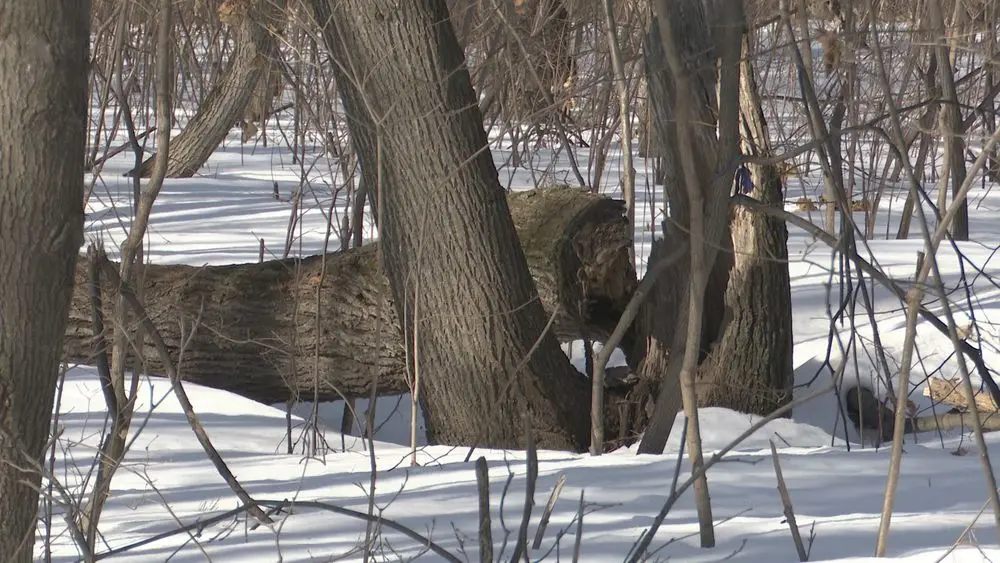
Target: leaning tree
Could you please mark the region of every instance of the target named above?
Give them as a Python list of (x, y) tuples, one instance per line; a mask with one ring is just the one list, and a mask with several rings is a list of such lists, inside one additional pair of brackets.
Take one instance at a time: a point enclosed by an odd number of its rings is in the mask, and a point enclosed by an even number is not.
[(90, 1), (36, 0), (0, 3), (0, 36), (4, 37), (0, 55), (0, 185), (0, 305), (0, 560), (7, 562), (32, 562), (43, 453), (51, 417), (62, 341), (73, 284), (74, 267), (83, 234), (82, 184), (86, 127), (90, 12)]
[[(266, 108), (253, 108), (248, 116), (248, 108), (256, 103), (255, 98), (263, 90), (273, 89), (273, 85), (265, 83), (277, 71), (278, 39), (284, 26), (286, 6), (284, 0), (225, 0), (219, 4), (218, 14), (222, 24), (230, 27), (234, 37), (234, 49), (225, 68), (185, 127), (171, 142), (166, 173), (167, 177), (191, 177), (199, 170), (218, 147), (236, 122), (242, 120), (260, 120), (266, 117)], [(139, 174), (147, 177), (153, 170), (154, 156), (142, 164)]]
[[(613, 268), (589, 239), (616, 253), (617, 239), (601, 232), (603, 219), (586, 212), (551, 223), (545, 244), (560, 256), (531, 256), (539, 245), (519, 243), (487, 147), (482, 121), (446, 9), (439, 1), (402, 8), (311, 0), (307, 5), (318, 23), (332, 60), (348, 124), (377, 217), (384, 214), (380, 255), (386, 272), (337, 266), (368, 263), (347, 256), (310, 262), (324, 284), (345, 272), (367, 272), (353, 281), (376, 280), (388, 273), (391, 299), (370, 298), (378, 311), (390, 304), (396, 314), (367, 320), (363, 325), (395, 332), (384, 338), (366, 332), (363, 346), (351, 345), (350, 331), (319, 329), (323, 325), (340, 326), (358, 300), (334, 298), (315, 325), (284, 322), (280, 305), (303, 288), (272, 279), (273, 295), (252, 303), (268, 320), (249, 329), (290, 331), (302, 349), (278, 351), (263, 336), (222, 344), (203, 337), (197, 350), (206, 360), (190, 372), (211, 374), (212, 384), (263, 399), (316, 386), (314, 370), (329, 397), (401, 391), (400, 373), (424, 379), (418, 386), (433, 440), (457, 443), (507, 445), (524, 442), (519, 417), (527, 406), (550, 447), (581, 448), (590, 395), (587, 383), (557, 354), (537, 303), (531, 281), (524, 264), (562, 263), (565, 271), (588, 272), (567, 295), (583, 295), (583, 301), (561, 301), (550, 331), (559, 335), (561, 315), (578, 314), (583, 326), (612, 325), (623, 307), (623, 286), (614, 290), (614, 303), (594, 298), (594, 279), (608, 280), (590, 265), (597, 259), (605, 272)], [(792, 378), (789, 291), (785, 226), (779, 221), (730, 207), (734, 170), (743, 159), (741, 190), (766, 205), (781, 205), (782, 181), (773, 166), (759, 166), (745, 156), (768, 155), (770, 148), (741, 18), (723, 26), (707, 16), (740, 12), (720, 9), (687, 18), (697, 2), (656, 3), (659, 21), (684, 26), (667, 42), (658, 23), (649, 30), (644, 54), (659, 146), (666, 147), (664, 198), (669, 204), (664, 239), (655, 242), (650, 271), (676, 248), (688, 249), (694, 209), (701, 218), (701, 276), (692, 277), (692, 251), (662, 275), (623, 346), (637, 376), (618, 386), (603, 408), (613, 427), (605, 433), (615, 444), (631, 441), (648, 426), (642, 451), (661, 451), (681, 403), (680, 372), (689, 356), (690, 401), (764, 415), (789, 401)], [(201, 292), (226, 294), (232, 284), (289, 267), (277, 264), (205, 271), (196, 289), (164, 268), (161, 274), (178, 279), (155, 305), (177, 314)], [(262, 368), (243, 380), (217, 369), (217, 358), (234, 353)], [(76, 322), (70, 327), (68, 356), (82, 357), (89, 333)], [(684, 100), (691, 143), (679, 142), (677, 100)], [(284, 367), (282, 358), (305, 354), (317, 362), (292, 361), (307, 377)], [(344, 349), (357, 369), (345, 380), (334, 366), (343, 366)], [(224, 319), (234, 311), (220, 307), (218, 323), (234, 331), (247, 328)], [(623, 262), (621, 280), (634, 280), (631, 266)], [(664, 46), (670, 44), (675, 61), (669, 64)], [(378, 295), (361, 287), (358, 296)], [(670, 65), (683, 69), (678, 80)], [(332, 339), (348, 348), (325, 345)], [(389, 21), (393, 35), (379, 25)], [(716, 63), (726, 51), (729, 63)], [(679, 148), (696, 148), (686, 157)], [(540, 268), (528, 267), (537, 280)]]
[[(415, 374), (425, 374), (419, 390), (433, 441), (501, 445), (524, 442), (518, 418), (526, 407), (540, 432), (550, 435), (549, 446), (579, 447), (588, 391), (546, 335), (539, 336), (544, 320), (538, 307), (488, 150), (481, 117), (444, 2), (421, 1), (404, 7), (380, 3), (311, 1), (332, 60), (366, 184), (376, 188), (383, 259)], [(717, 10), (696, 20), (698, 33), (679, 33), (695, 2), (656, 3), (661, 22), (678, 26), (681, 79), (668, 68), (658, 27), (652, 27), (646, 57), (660, 146), (676, 148), (663, 155), (669, 172), (665, 188), (671, 211), (665, 238), (654, 250), (653, 263), (673, 245), (686, 245), (695, 206), (704, 233), (698, 258), (703, 274), (692, 278), (689, 259), (662, 277), (637, 324), (638, 342), (629, 355), (642, 383), (633, 394), (634, 403), (656, 396), (656, 412), (641, 451), (661, 451), (680, 403), (679, 377), (686, 348), (691, 350), (702, 400), (750, 412), (766, 412), (790, 399), (791, 379), (789, 307), (784, 225), (729, 210), (742, 121), (749, 154), (769, 151), (765, 127), (749, 69), (744, 69), (742, 119), (740, 57), (745, 38), (742, 10)], [(781, 201), (781, 183), (771, 169), (751, 167), (755, 194), (770, 202)], [(683, 98), (692, 127), (680, 143), (676, 103)], [(633, 408), (634, 431), (643, 429), (646, 409)], [(688, 320), (696, 319), (693, 347), (688, 348)], [(750, 337), (762, 350), (741, 344)], [(686, 155), (677, 149), (684, 146), (696, 149)], [(749, 386), (754, 392), (733, 394)]]
[(444, 0), (398, 2), (363, 0), (311, 0), (311, 6), (334, 62), (336, 78), (365, 175), (377, 194), (381, 255), (419, 392), (431, 441), (506, 447), (525, 445), (530, 431), (543, 447), (582, 450), (589, 440), (589, 386), (569, 362), (550, 332), (521, 248), (491, 155), (475, 93)]

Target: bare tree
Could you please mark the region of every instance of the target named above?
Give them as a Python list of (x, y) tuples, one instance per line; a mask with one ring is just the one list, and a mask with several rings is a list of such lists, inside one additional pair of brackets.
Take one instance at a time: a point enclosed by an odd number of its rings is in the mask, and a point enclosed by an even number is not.
[(0, 355), (0, 559), (7, 562), (32, 562), (41, 463), (51, 416), (61, 347), (73, 283), (73, 271), (82, 239), (83, 214), (81, 205), (87, 111), (87, 71), (89, 60), (90, 0), (70, 2), (41, 0), (0, 3), (0, 33), (4, 38), (0, 54), (0, 120), (5, 125), (0, 132), (0, 217)]
[[(220, 20), (233, 27), (235, 48), (227, 67), (199, 107), (196, 114), (172, 142), (166, 172), (167, 177), (191, 177), (204, 164), (223, 140), (234, 124), (246, 115), (248, 107), (259, 89), (259, 83), (273, 75), (277, 45), (276, 35), (282, 27), (284, 4), (283, 0), (226, 0), (219, 7)], [(153, 170), (154, 157), (144, 162), (139, 173), (147, 177)]]
[[(793, 381), (792, 346), (792, 311), (787, 244), (788, 231), (782, 220), (744, 209), (733, 209), (730, 225), (733, 256), (724, 298), (726, 319), (717, 341), (698, 370), (700, 404), (730, 408), (739, 411), (765, 415), (791, 401)], [(744, 154), (759, 157), (772, 157), (771, 143), (756, 81), (749, 38), (745, 42), (740, 77), (741, 134)], [(784, 182), (774, 164), (749, 164), (737, 172), (736, 189), (767, 205), (782, 208), (784, 195)]]
[[(753, 158), (770, 155), (770, 141), (742, 24), (718, 14), (733, 14), (730, 4), (722, 1), (706, 22), (703, 34), (675, 33), (684, 80), (676, 79), (660, 31), (664, 25), (652, 26), (646, 45), (647, 76), (659, 146), (671, 149), (663, 151), (664, 190), (670, 214), (664, 223), (664, 238), (654, 243), (650, 264), (686, 244), (695, 212), (704, 214), (706, 280), (703, 295), (696, 297), (698, 308), (688, 310), (687, 284), (694, 274), (691, 263), (678, 263), (662, 276), (638, 320), (635, 359), (643, 361), (637, 371), (659, 399), (640, 451), (661, 452), (682, 403), (678, 377), (688, 341), (693, 341), (697, 403), (765, 415), (790, 401), (792, 384), (790, 291), (787, 264), (787, 230), (781, 221), (727, 207), (734, 188), (779, 208), (783, 199), (783, 183), (776, 167), (752, 164), (736, 167), (741, 151)], [(684, 97), (684, 110), (694, 115), (690, 134), (696, 144), (692, 165), (685, 165), (678, 123), (684, 118), (675, 106)], [(689, 7), (677, 7), (666, 15), (690, 22)], [(699, 205), (693, 204), (691, 180), (704, 191)], [(697, 312), (700, 325), (693, 332), (688, 323)], [(637, 430), (644, 425), (641, 411), (633, 425)], [(637, 390), (636, 400), (642, 402), (641, 390)]]
[[(110, 430), (100, 448), (99, 467), (92, 492), (80, 516), (80, 526), (92, 551), (96, 546), (97, 530), (104, 504), (110, 492), (111, 482), (127, 451), (127, 444), (139, 374), (145, 371), (143, 354), (129, 354), (132, 345), (146, 340), (141, 324), (133, 328), (131, 315), (123, 296), (119, 295), (113, 314), (114, 324), (111, 341), (110, 369), (101, 376), (111, 420)], [(143, 244), (153, 205), (163, 184), (168, 160), (160, 159), (154, 164), (151, 179), (141, 188), (139, 178), (133, 176), (134, 209), (133, 221), (121, 250), (120, 278), (131, 284), (144, 277)], [(157, 143), (160, 155), (170, 156), (170, 128), (174, 74), (172, 39), (172, 8), (169, 0), (161, 0), (160, 10), (151, 14), (159, 24), (156, 28), (156, 62), (154, 70), (157, 94)], [(132, 115), (126, 115), (125, 121), (137, 163), (141, 160), (142, 151), (136, 138)], [(126, 371), (130, 363), (133, 371), (130, 384), (126, 384)], [(132, 111), (127, 103), (122, 103), (126, 112)], [(104, 349), (97, 354), (107, 354)]]
[[(725, 322), (724, 295), (732, 254), (725, 251), (730, 246), (729, 199), (732, 189), (733, 161), (739, 150), (739, 62), (745, 24), (741, 0), (711, 3), (713, 15), (709, 16), (700, 0), (655, 2), (656, 20), (650, 29), (646, 57), (656, 133), (664, 150), (666, 179), (664, 188), (671, 212), (664, 226), (664, 240), (654, 247), (650, 262), (658, 260), (668, 244), (688, 244), (689, 264), (674, 268), (673, 275), (657, 284), (645, 321), (649, 336), (641, 376), (660, 383), (651, 423), (638, 447), (641, 453), (661, 453), (681, 404), (688, 422), (687, 445), (696, 475), (703, 466), (697, 406), (696, 373), (705, 351), (705, 341), (713, 339)], [(703, 474), (694, 481), (703, 548), (715, 545), (707, 481)]]
[[(414, 335), (414, 322), (420, 322), (420, 362), (435, 369), (423, 375), (421, 393), (429, 435), (432, 441), (510, 447), (526, 444), (522, 417), (529, 416), (540, 446), (584, 450), (589, 440), (589, 387), (560, 350), (553, 335), (545, 329), (546, 321), (488, 148), (486, 134), (469, 75), (444, 0), (425, 0), (400, 3), (363, 0), (313, 0), (311, 4), (339, 73), (337, 80), (346, 109), (362, 114), (349, 120), (355, 140), (361, 136), (376, 142), (356, 144), (363, 167), (368, 165), (369, 190), (375, 188), (380, 216), (380, 252), (404, 335)], [(421, 318), (416, 321), (412, 310), (415, 292), (419, 292)], [(364, 123), (375, 124), (375, 130), (355, 132)]]

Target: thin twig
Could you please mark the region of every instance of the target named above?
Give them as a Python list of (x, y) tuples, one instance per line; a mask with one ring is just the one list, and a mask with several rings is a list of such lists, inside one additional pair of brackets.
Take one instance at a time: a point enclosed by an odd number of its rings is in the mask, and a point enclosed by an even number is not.
[(790, 530), (800, 561), (804, 562), (808, 560), (808, 556), (799, 530), (797, 525), (794, 511), (790, 495), (781, 470), (779, 459), (773, 440), (769, 440), (773, 463), (777, 482), (777, 486), (784, 510), (784, 514)]
[(556, 503), (566, 482), (566, 477), (565, 473), (560, 473), (550, 495), (549, 499), (542, 514), (532, 545), (532, 550), (537, 550), (540, 548), (543, 538)]
[(832, 391), (840, 380), (833, 380), (828, 385), (778, 408), (767, 416), (760, 419), (727, 445), (717, 452), (699, 468), (692, 471), (691, 476), (670, 495), (659, 512), (656, 516), (649, 530), (642, 535), (631, 555), (627, 560), (630, 563), (638, 563), (645, 552), (666, 516), (683, 493), (694, 484), (695, 480), (702, 477), (710, 468), (723, 459), (725, 455), (767, 424), (779, 418), (796, 407), (800, 406)]
[(577, 516), (577, 521), (576, 534), (572, 562), (577, 563), (581, 553), (581, 549), (583, 530), (584, 508), (585, 508), (584, 499), (585, 490), (581, 490), (580, 494), (580, 498)]
[(112, 284), (118, 287), (119, 294), (133, 311), (152, 341), (159, 355), (174, 392), (196, 437), (217, 470), (240, 500), (248, 507), (248, 512), (262, 523), (271, 524), (272, 520), (261, 510), (231, 472), (212, 443), (196, 414), (181, 382), (180, 376), (174, 365), (162, 336), (130, 288), (124, 284), (113, 266), (106, 258), (102, 263), (102, 268)]
[(527, 442), (526, 479), (525, 501), (518, 533), (518, 538), (513, 551), (511, 562), (516, 563), (523, 557), (526, 562), (528, 560), (527, 545), (528, 529), (534, 505), (534, 495), (537, 482), (538, 470), (537, 448), (534, 439), (534, 435), (531, 429), (530, 417), (525, 411), (525, 429)]

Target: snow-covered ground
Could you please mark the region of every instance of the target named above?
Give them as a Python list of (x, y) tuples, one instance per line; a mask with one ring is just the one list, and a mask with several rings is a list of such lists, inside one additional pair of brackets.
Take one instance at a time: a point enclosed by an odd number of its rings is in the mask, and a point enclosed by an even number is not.
[[(317, 457), (286, 454), (285, 412), (219, 391), (186, 384), (198, 415), (240, 483), (258, 500), (292, 502), (291, 514), (279, 512), (275, 528), (253, 527), (243, 514), (225, 515), (240, 504), (202, 452), (165, 380), (154, 378), (141, 384), (135, 424), (139, 434), (117, 478), (101, 521), (100, 552), (115, 550), (222, 514), (222, 519), (128, 549), (113, 558), (122, 561), (313, 561), (360, 560), (366, 522), (294, 502), (317, 501), (366, 513), (372, 462), (376, 464), (375, 512), (425, 535), (461, 560), (479, 560), (475, 458), (488, 460), (495, 558), (509, 559), (524, 505), (525, 452), (476, 450), (468, 463), (468, 449), (425, 445), (418, 452), (419, 467), (411, 467), (408, 447), (409, 401), (390, 397), (377, 403), (381, 428), (372, 458), (362, 440), (338, 435), (341, 404), (322, 405), (320, 416), (330, 450)], [(771, 422), (708, 471), (718, 546), (707, 551), (698, 547), (697, 521), (691, 495), (685, 495), (671, 511), (652, 544), (650, 560), (779, 562), (798, 560), (778, 496), (768, 440), (776, 444), (797, 517), (812, 560), (862, 561), (873, 553), (888, 465), (888, 450), (861, 446), (853, 430), (844, 428), (832, 393), (796, 408), (791, 419)], [(153, 211), (147, 256), (155, 263), (217, 264), (256, 261), (261, 237), (271, 257), (282, 253), (300, 168), (277, 142), (266, 148), (238, 144), (238, 132), (215, 154), (199, 178), (167, 181)], [(566, 480), (541, 545), (529, 553), (531, 560), (572, 559), (581, 494), (584, 500), (581, 561), (622, 561), (669, 495), (683, 425), (678, 423), (663, 456), (637, 456), (627, 449), (597, 458), (560, 452), (539, 452), (540, 473), (528, 538), (533, 538), (550, 491), (562, 475)], [(980, 462), (968, 432), (908, 439), (888, 552), (903, 561), (986, 561), (1000, 556), (989, 510), (980, 516), (987, 497)], [(790, 243), (797, 396), (807, 395), (830, 382), (824, 363), (839, 289), (829, 249), (797, 229), (790, 229)], [(68, 371), (61, 395), (56, 479), (71, 493), (88, 477), (104, 423), (105, 407), (94, 368), (79, 366)], [(110, 251), (128, 223), (130, 155), (111, 159), (98, 180), (88, 211), (88, 236), (103, 239)], [(319, 156), (309, 174), (293, 254), (310, 254), (323, 249), (331, 189), (321, 172), (337, 169)], [(977, 188), (970, 197), (974, 243), (960, 245), (971, 265), (996, 276), (1000, 196)], [(971, 294), (988, 365), (997, 366), (999, 288), (979, 274)], [(754, 417), (721, 409), (703, 409), (700, 418), (706, 451), (719, 450), (756, 421)], [(920, 239), (907, 241), (870, 240), (867, 251), (894, 279), (912, 279)], [(936, 368), (946, 377), (957, 370), (949, 341), (921, 323), (915, 384)], [(872, 287), (881, 340), (896, 359), (903, 341), (904, 316), (897, 300), (886, 290)], [(378, 560), (442, 560), (419, 543), (383, 526), (376, 541)], [(846, 380), (871, 381), (875, 362), (868, 357), (872, 332), (858, 297), (856, 355), (847, 355)], [(501, 167), (501, 182), (520, 190), (544, 182), (573, 182), (560, 158), (552, 168), (541, 154), (546, 176)], [(637, 212), (637, 254), (645, 257), (659, 200), (645, 192)], [(80, 556), (61, 519), (55, 518), (52, 543), (53, 561), (77, 561)], [(961, 270), (953, 252), (944, 248), (940, 257), (945, 285), (954, 288)], [(615, 196), (620, 158), (614, 156), (602, 191)], [(817, 189), (818, 182), (789, 188), (789, 200)], [(961, 324), (968, 313), (959, 291), (951, 295)], [(847, 345), (852, 327), (847, 323), (835, 327)], [(834, 367), (844, 360), (835, 342), (830, 360)], [(912, 398), (922, 410), (931, 406), (918, 390)], [(294, 418), (293, 438), (300, 438), (304, 421)], [(639, 161), (639, 187), (648, 182), (644, 163)], [(493, 154), (499, 166), (508, 160), (500, 149)], [(298, 405), (295, 413), (308, 417), (310, 405)], [(578, 350), (569, 350), (574, 361), (583, 364)], [(902, 201), (882, 201), (898, 211)], [(998, 435), (986, 438), (991, 445), (1000, 444)], [(275, 182), (283, 198), (272, 198)], [(681, 479), (691, 468), (685, 459)]]

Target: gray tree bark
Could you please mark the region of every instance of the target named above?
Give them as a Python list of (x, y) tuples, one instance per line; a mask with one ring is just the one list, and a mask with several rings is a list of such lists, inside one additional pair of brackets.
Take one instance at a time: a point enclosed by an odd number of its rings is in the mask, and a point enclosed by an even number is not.
[(43, 451), (48, 435), (59, 364), (59, 350), (64, 331), (73, 281), (73, 270), (82, 239), (83, 212), (80, 206), (87, 119), (87, 76), (91, 3), (86, 0), (70, 2), (37, 0), (29, 2), (0, 2), (0, 123), (0, 292), (0, 560), (15, 563), (32, 561)]
[[(704, 406), (719, 406), (764, 416), (786, 404), (792, 398), (793, 374), (790, 280), (787, 263), (787, 228), (784, 221), (741, 208), (734, 208), (730, 225), (733, 257), (724, 299), (726, 319), (719, 339), (701, 365), (699, 373), (699, 403)], [(744, 154), (766, 157), (773, 153), (751, 63), (752, 57), (745, 40), (740, 83), (741, 127)], [(775, 165), (748, 165), (752, 187), (737, 186), (741, 191), (768, 205), (782, 206), (784, 188), (782, 179)]]
[[(782, 222), (738, 209), (727, 212), (721, 227), (708, 232), (707, 244), (717, 251), (705, 292), (698, 375), (698, 400), (700, 406), (721, 406), (744, 412), (766, 415), (790, 400), (792, 380), (790, 291), (787, 267), (787, 229)], [(672, 272), (664, 273), (653, 294), (637, 320), (636, 349), (630, 357), (643, 361), (636, 367), (641, 381), (631, 392), (632, 411), (629, 426), (638, 431), (654, 416), (644, 437), (649, 452), (661, 451), (682, 402), (676, 379), (679, 368), (678, 348), (670, 346), (682, 337), (676, 334), (684, 314), (687, 266), (682, 259)], [(659, 35), (654, 26), (646, 44), (647, 72), (659, 143), (666, 147), (677, 145), (673, 142), (669, 101), (677, 94), (666, 70), (658, 63)], [(745, 154), (766, 155), (771, 150), (749, 62), (744, 59), (740, 73), (740, 122)], [(675, 151), (663, 151), (671, 215), (664, 228), (666, 236), (654, 244), (654, 257), (669, 253), (672, 245), (682, 244), (686, 237), (687, 200), (678, 187), (683, 180)], [(748, 166), (755, 198), (780, 206), (783, 190), (781, 179), (774, 167)], [(708, 156), (704, 163), (706, 177), (715, 177), (706, 183), (706, 201), (732, 193), (732, 176), (713, 172), (715, 164)], [(724, 149), (722, 139), (705, 136), (697, 153), (718, 156), (720, 163), (734, 162), (736, 151)], [(715, 103), (709, 87), (700, 97), (709, 109)], [(652, 397), (658, 397), (665, 409), (653, 416)], [(716, 78), (705, 75), (706, 85)]]
[[(283, 0), (255, 0), (251, 2), (229, 2), (236, 8), (224, 20), (235, 28), (235, 47), (227, 68), (205, 98), (195, 115), (178, 135), (172, 138), (166, 176), (171, 177), (192, 177), (219, 146), (233, 126), (243, 118), (259, 83), (270, 75), (277, 47), (276, 37), (283, 24)], [(146, 178), (153, 169), (154, 156), (143, 163), (139, 173)]]
[[(732, 192), (734, 165), (738, 151), (738, 92), (739, 70), (730, 60), (719, 71), (718, 60), (725, 49), (740, 51), (742, 28), (714, 18), (711, 27), (699, 2), (659, 2), (657, 15), (663, 22), (651, 26), (645, 46), (649, 95), (654, 117), (653, 122), (664, 162), (664, 188), (670, 207), (670, 215), (664, 222), (664, 238), (653, 245), (650, 263), (669, 253), (668, 245), (687, 244), (692, 211), (685, 183), (691, 180), (702, 187), (704, 223), (704, 260), (709, 272), (702, 303), (702, 324), (699, 361), (703, 360), (726, 322), (725, 291), (733, 258), (729, 225), (729, 198)], [(645, 357), (637, 375), (650, 386), (649, 394), (657, 399), (639, 450), (644, 453), (658, 453), (662, 451), (681, 406), (681, 391), (678, 379), (687, 338), (688, 304), (691, 292), (690, 260), (682, 259), (659, 279), (639, 318), (637, 345), (645, 348), (645, 355), (638, 351), (633, 357)], [(685, 70), (684, 80), (679, 82), (669, 69), (659, 27), (672, 25), (674, 39), (683, 38), (678, 47)], [(681, 163), (678, 123), (682, 118), (693, 124), (691, 135), (696, 178), (687, 178)], [(674, 103), (683, 96), (694, 116), (676, 116)], [(717, 6), (710, 17), (715, 18), (732, 7)]]
[[(516, 448), (529, 442), (524, 429), (530, 426), (540, 448), (584, 450), (589, 442), (589, 383), (570, 365), (553, 335), (544, 331), (546, 317), (530, 275), (488, 147), (475, 93), (443, 0), (398, 2), (363, 0), (312, 1), (337, 70), (337, 80), (346, 107), (360, 107), (376, 126), (377, 151), (361, 163), (377, 163), (375, 188), (379, 194), (381, 254), (409, 353), (422, 378), (420, 394), (431, 441)], [(362, 71), (352, 76), (345, 69)]]
[[(940, 2), (930, 0), (927, 4), (929, 25), (935, 29), (937, 37), (943, 38), (936, 42), (935, 51), (937, 59), (939, 80), (942, 90), (943, 103), (939, 115), (941, 135), (944, 139), (946, 170), (942, 171), (938, 203), (939, 211), (942, 215), (946, 212), (946, 201), (948, 180), (950, 180), (953, 196), (958, 193), (967, 176), (965, 161), (966, 145), (962, 128), (961, 108), (956, 88), (953, 65), (951, 63), (951, 53), (953, 40), (946, 43), (943, 39), (948, 36), (948, 28), (946, 28)], [(969, 240), (968, 204), (967, 199), (960, 202), (959, 210), (951, 226), (952, 237), (956, 240)]]

